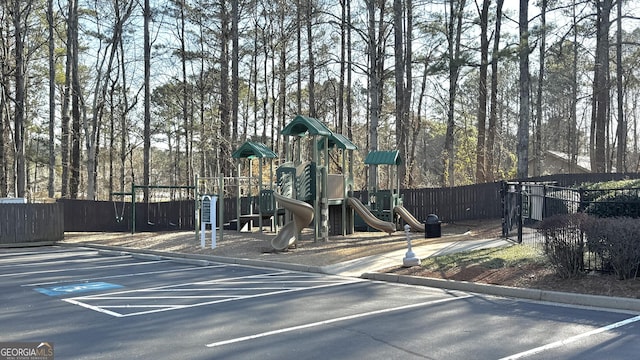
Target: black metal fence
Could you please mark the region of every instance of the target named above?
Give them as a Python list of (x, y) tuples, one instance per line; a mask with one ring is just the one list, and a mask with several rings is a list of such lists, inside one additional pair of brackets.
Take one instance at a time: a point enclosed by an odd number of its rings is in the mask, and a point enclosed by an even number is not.
[(4, 204), (0, 205), (0, 246), (8, 246), (29, 243), (52, 242), (63, 239), (64, 235), (63, 220), (64, 213), (62, 204), (52, 203), (54, 204)]
[[(528, 243), (542, 247), (548, 245), (548, 239), (537, 229), (543, 221), (557, 215), (566, 215), (586, 212), (598, 216), (609, 217), (626, 216), (640, 218), (640, 188), (598, 189), (560, 186), (556, 184), (527, 182), (504, 182), (501, 188), (503, 208), (503, 236), (522, 242)], [(584, 271), (607, 271), (611, 269), (596, 254), (585, 247), (585, 236), (580, 229), (573, 229), (579, 233), (571, 238), (580, 244), (574, 244), (575, 248), (585, 248), (584, 255)], [(637, 174), (632, 177), (627, 174), (622, 178), (616, 178), (595, 176), (596, 179), (619, 180), (626, 178), (638, 178)], [(578, 184), (598, 181), (589, 181), (587, 177), (583, 177), (578, 181), (570, 181), (567, 183)]]

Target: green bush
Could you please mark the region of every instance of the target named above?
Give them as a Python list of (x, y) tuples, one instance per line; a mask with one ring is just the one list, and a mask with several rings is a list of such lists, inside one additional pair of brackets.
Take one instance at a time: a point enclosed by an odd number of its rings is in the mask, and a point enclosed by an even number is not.
[(556, 274), (563, 278), (570, 278), (580, 276), (584, 269), (584, 243), (582, 235), (581, 226), (587, 215), (578, 213), (580, 214), (558, 215), (552, 216), (543, 220), (540, 224), (538, 231), (544, 235), (544, 252), (548, 260), (554, 267)]
[(629, 217), (611, 218), (590, 217), (582, 223), (582, 228), (587, 238), (586, 243), (588, 249), (598, 255), (604, 263), (610, 265), (619, 279), (632, 279), (637, 277), (640, 264), (640, 221)]
[(631, 217), (636, 218), (640, 216), (640, 199), (637, 188), (632, 190), (613, 190), (595, 199), (588, 205), (584, 211), (585, 213), (600, 217)]

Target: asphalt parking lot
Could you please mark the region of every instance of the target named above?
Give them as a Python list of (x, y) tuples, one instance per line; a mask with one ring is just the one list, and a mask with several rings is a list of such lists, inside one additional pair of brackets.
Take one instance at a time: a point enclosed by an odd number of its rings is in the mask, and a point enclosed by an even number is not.
[(103, 252), (90, 248), (43, 247), (0, 250), (0, 341), (52, 342), (58, 359), (430, 359), (630, 359), (640, 354), (640, 317), (633, 313), (528, 301), (336, 276), (195, 260), (181, 260), (116, 252)]

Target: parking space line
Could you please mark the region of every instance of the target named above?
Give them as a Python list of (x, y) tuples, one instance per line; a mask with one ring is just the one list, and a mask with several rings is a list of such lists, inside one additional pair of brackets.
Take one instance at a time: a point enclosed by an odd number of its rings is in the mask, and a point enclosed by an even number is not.
[(588, 337), (614, 329), (620, 327), (639, 321), (640, 321), (640, 316), (637, 316), (602, 327), (558, 341), (535, 348), (519, 353), (502, 358), (499, 360), (512, 360), (521, 359), (533, 355), (569, 344), (584, 338)]
[(426, 306), (473, 297), (473, 295), (465, 295), (458, 297), (454, 297), (406, 305), (391, 308), (383, 309), (362, 313), (335, 318), (312, 323), (295, 326), (256, 334), (207, 344), (205, 346), (211, 348), (261, 338), (280, 334), (329, 324), (371, 316)]
[(68, 265), (78, 264), (90, 262), (94, 263), (99, 262), (108, 262), (121, 261), (123, 257), (114, 257), (110, 258), (96, 257), (95, 255), (90, 257), (81, 259), (62, 259), (58, 257), (54, 260), (39, 260), (34, 263), (28, 263), (10, 264), (0, 265), (0, 269), (2, 268), (9, 267), (13, 269), (20, 267), (47, 266), (61, 264)]
[(196, 267), (188, 267), (175, 269), (165, 270), (152, 271), (133, 273), (122, 274), (88, 278), (46, 282), (25, 284), (20, 285), (24, 287), (29, 287), (51, 285), (71, 282), (75, 282), (90, 281), (111, 279), (132, 277), (139, 276), (149, 275), (164, 274), (175, 272), (192, 271), (196, 271), (217, 268), (228, 266), (225, 264), (221, 264), (217, 265), (213, 265)]
[[(299, 276), (293, 276), (298, 280), (287, 280), (288, 275), (296, 273), (286, 271), (263, 274), (259, 274), (242, 277), (233, 278), (231, 283), (227, 283), (227, 279), (220, 279), (178, 284), (141, 289), (136, 289), (68, 298), (62, 300), (76, 305), (85, 304), (88, 309), (148, 309), (143, 311), (137, 311), (125, 313), (107, 310), (109, 314), (119, 317), (126, 317), (217, 304), (233, 301), (243, 300), (289, 293), (351, 284), (365, 281), (361, 279), (348, 279), (332, 277), (326, 277), (322, 283), (316, 280), (321, 275), (311, 274), (306, 275), (310, 280), (311, 286), (303, 286), (303, 279)], [(270, 280), (265, 284), (276, 283), (279, 286), (254, 287), (242, 288), (242, 282), (237, 279), (251, 279), (245, 284), (264, 283), (253, 281), (257, 279)], [(192, 303), (182, 304), (175, 304), (171, 303), (157, 304), (164, 300), (175, 300), (181, 299)], [(207, 294), (183, 295), (176, 295), (176, 291), (191, 292), (204, 292)], [(147, 301), (152, 300), (153, 304), (140, 303), (136, 304), (138, 300)], [(199, 299), (216, 299), (211, 301), (191, 302)], [(112, 300), (125, 302), (125, 304), (111, 303)], [(155, 296), (145, 295), (154, 292), (159, 294)], [(273, 276), (279, 274), (286, 279)], [(173, 292), (170, 296), (165, 295), (166, 292)], [(260, 293), (247, 293), (256, 291)], [(209, 284), (213, 287), (205, 287)]]
[(42, 274), (46, 274), (62, 272), (69, 272), (83, 270), (90, 270), (112, 268), (132, 266), (138, 266), (143, 265), (163, 263), (169, 262), (172, 260), (152, 260), (143, 262), (120, 264), (85, 267), (74, 268), (70, 268), (51, 270), (27, 271), (22, 272), (8, 273), (4, 274), (0, 274), (0, 277), (7, 277), (29, 275)]

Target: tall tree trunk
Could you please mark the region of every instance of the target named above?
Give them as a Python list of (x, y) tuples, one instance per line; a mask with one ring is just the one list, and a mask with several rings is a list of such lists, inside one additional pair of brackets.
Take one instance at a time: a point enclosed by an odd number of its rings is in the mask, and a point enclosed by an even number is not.
[[(405, 111), (405, 85), (404, 81), (405, 77), (404, 24), (404, 8), (402, 0), (393, 0), (393, 14), (394, 18), (393, 22), (394, 34), (395, 84), (395, 100), (396, 104), (395, 108), (396, 126), (396, 147), (399, 151), (399, 155), (401, 159), (406, 159), (406, 148), (407, 142), (405, 126), (407, 122), (406, 118), (407, 114)], [(406, 183), (405, 174), (406, 176), (406, 161), (400, 165), (398, 174), (401, 180)]]
[(233, 166), (231, 166), (230, 158), (231, 152), (230, 150), (231, 146), (230, 141), (231, 141), (229, 120), (229, 42), (230, 38), (229, 29), (229, 17), (228, 15), (226, 1), (222, 1), (220, 5), (221, 35), (220, 74), (220, 91), (221, 93), (220, 108), (221, 143), (221, 161), (223, 161), (223, 166), (222, 173), (228, 176), (232, 173)]
[(25, 96), (24, 39), (26, 30), (23, 26), (26, 22), (29, 11), (30, 13), (31, 1), (27, 3), (25, 9), (21, 8), (22, 1), (18, 0), (14, 0), (13, 7), (12, 17), (14, 28), (15, 54), (15, 71), (14, 75), (15, 87), (15, 95), (14, 93), (15, 105), (14, 140), (15, 148), (15, 195), (18, 197), (26, 197), (27, 177), (26, 169), (25, 148)]
[(71, 76), (71, 148), (70, 167), (69, 194), (72, 199), (78, 198), (80, 179), (80, 162), (81, 156), (80, 149), (81, 111), (84, 104), (81, 103), (81, 92), (79, 68), (79, 51), (78, 1), (74, 1), (74, 8), (72, 16), (73, 27), (69, 30), (72, 31), (72, 43), (71, 41), (72, 52), (71, 65), (72, 63)]
[(477, 118), (477, 127), (476, 162), (476, 170), (475, 175), (476, 179), (476, 183), (484, 183), (486, 180), (486, 165), (485, 160), (486, 156), (485, 137), (486, 133), (487, 89), (488, 55), (489, 42), (488, 37), (488, 15), (490, 0), (483, 0), (482, 7), (480, 11), (480, 26), (481, 30), (480, 35), (480, 48), (481, 54), (480, 58), (479, 79), (479, 92)]
[(627, 147), (627, 124), (626, 117), (624, 113), (624, 92), (623, 85), (622, 50), (622, 33), (623, 31), (621, 22), (622, 16), (622, 7), (623, 1), (618, 0), (616, 5), (617, 9), (616, 30), (617, 35), (616, 40), (616, 72), (617, 104), (617, 115), (618, 119), (617, 132), (617, 143), (618, 143), (616, 155), (616, 168), (617, 172), (628, 172), (626, 159)]
[(519, 47), (519, 99), (520, 103), (519, 110), (519, 122), (517, 138), (518, 139), (517, 148), (517, 156), (518, 160), (517, 167), (517, 178), (524, 179), (528, 177), (528, 173), (529, 153), (528, 154), (529, 142), (530, 110), (530, 88), (529, 65), (529, 44), (528, 40), (529, 36), (528, 23), (528, 0), (520, 0), (519, 17), (519, 36), (520, 40)]
[(314, 118), (317, 117), (315, 101), (315, 58), (313, 48), (313, 40), (312, 29), (314, 14), (314, 4), (312, 0), (308, 0), (306, 3), (306, 27), (307, 35), (308, 65), (309, 77), (308, 81), (309, 103), (309, 116)]
[(568, 146), (567, 151), (569, 155), (569, 172), (577, 165), (578, 147), (577, 112), (577, 102), (578, 86), (579, 86), (577, 78), (578, 66), (578, 55), (579, 57), (577, 42), (578, 30), (578, 20), (576, 14), (576, 5), (575, 0), (573, 0), (572, 11), (573, 46), (572, 49), (572, 61), (571, 78), (570, 117), (568, 133)]
[(53, 7), (53, 0), (47, 0), (47, 12), (48, 34), (48, 48), (49, 82), (49, 113), (48, 136), (48, 150), (49, 156), (47, 189), (49, 198), (53, 198), (55, 194), (55, 168), (56, 164), (55, 145), (55, 97), (56, 93), (55, 84), (55, 74), (56, 76), (55, 59), (54, 18)]
[[(184, 129), (185, 141), (186, 173), (186, 183), (190, 183), (192, 176), (191, 172), (193, 167), (193, 161), (190, 150), (190, 146), (189, 135), (192, 130), (189, 125), (190, 120), (189, 111), (189, 100), (191, 97), (187, 76), (186, 34), (185, 30), (186, 26), (185, 15), (185, 5), (184, 0), (179, 1), (180, 20), (180, 37), (182, 88), (182, 120)], [(179, 173), (176, 182), (182, 183), (182, 179), (179, 178), (180, 174)], [(181, 166), (177, 164), (178, 171)], [(181, 151), (177, 148), (177, 152)]]
[(231, 105), (232, 139), (233, 147), (238, 146), (239, 128), (238, 130), (239, 114), (239, 64), (240, 60), (239, 51), (239, 31), (238, 27), (239, 17), (238, 1), (232, 1), (231, 22), (231, 31), (232, 47), (231, 62), (232, 66), (231, 75)]
[[(381, 76), (379, 72), (381, 59), (377, 58), (379, 54), (378, 41), (376, 34), (376, 24), (375, 7), (376, 1), (372, 0), (367, 0), (368, 18), (368, 43), (369, 69), (369, 99), (370, 103), (369, 116), (370, 121), (369, 126), (369, 142), (368, 147), (370, 152), (378, 150), (378, 125), (380, 113), (380, 89), (382, 85)], [(373, 191), (376, 186), (377, 176), (377, 166), (369, 166), (367, 183), (369, 191)], [(381, 8), (381, 19), (383, 12)]]
[(61, 162), (62, 166), (61, 185), (60, 190), (62, 198), (69, 197), (70, 159), (70, 126), (71, 118), (70, 114), (72, 66), (73, 50), (72, 44), (73, 42), (74, 12), (76, 0), (68, 0), (66, 48), (65, 71), (65, 78), (62, 97), (61, 120)]
[(491, 66), (491, 101), (489, 115), (489, 123), (487, 131), (486, 152), (488, 155), (486, 158), (486, 181), (493, 182), (495, 178), (494, 161), (494, 147), (497, 129), (497, 103), (498, 81), (499, 47), (501, 31), (502, 9), (505, 0), (497, 0), (496, 11), (496, 19), (493, 44)]
[(462, 28), (463, 11), (465, 6), (465, 0), (451, 0), (449, 4), (449, 20), (447, 26), (448, 58), (449, 68), (449, 93), (447, 119), (447, 126), (445, 136), (443, 155), (443, 171), (441, 181), (442, 186), (455, 186), (455, 169), (454, 165), (455, 159), (454, 133), (455, 127), (455, 104), (457, 93), (458, 81), (461, 68), (460, 43)]
[(339, 78), (338, 101), (337, 108), (338, 106), (337, 132), (344, 135), (344, 115), (345, 85), (346, 59), (346, 30), (347, 26), (346, 19), (346, 12), (347, 14), (346, 3), (344, 0), (340, 0), (341, 9), (340, 26), (340, 63)]
[[(400, 175), (406, 187), (410, 187), (414, 178), (410, 176), (412, 167), (414, 163), (414, 157), (415, 141), (409, 141), (410, 137), (410, 133), (413, 129), (412, 122), (411, 109), (413, 85), (413, 77), (412, 73), (413, 63), (413, 50), (412, 46), (413, 42), (413, 4), (412, 0), (405, 0), (406, 25), (405, 38), (405, 78), (404, 101), (403, 99), (405, 124), (404, 128), (405, 138), (403, 162), (400, 168)], [(414, 136), (412, 140), (416, 140)]]
[[(150, 36), (150, 27), (151, 15), (150, 0), (144, 0), (144, 72), (144, 118), (143, 141), (143, 186), (149, 186), (150, 180), (151, 143), (151, 124), (150, 103), (151, 99), (150, 82), (151, 51)], [(148, 204), (149, 200), (149, 193), (148, 188), (145, 187), (143, 193), (143, 202)]]
[(608, 121), (608, 112), (610, 104), (609, 92), (609, 42), (610, 14), (613, 4), (613, 0), (597, 0), (597, 34), (596, 55), (594, 71), (594, 95), (593, 93), (595, 111), (594, 130), (594, 152), (592, 160), (592, 171), (599, 172), (606, 172), (606, 148), (607, 144), (606, 137), (607, 134), (606, 129)]
[(541, 9), (541, 27), (539, 53), (539, 61), (538, 82), (536, 98), (536, 121), (534, 147), (534, 162), (533, 175), (538, 176), (542, 175), (543, 146), (542, 141), (542, 124), (543, 108), (542, 103), (543, 99), (542, 95), (543, 91), (545, 74), (546, 33), (546, 18), (547, 4), (548, 0), (542, 0), (540, 5)]

